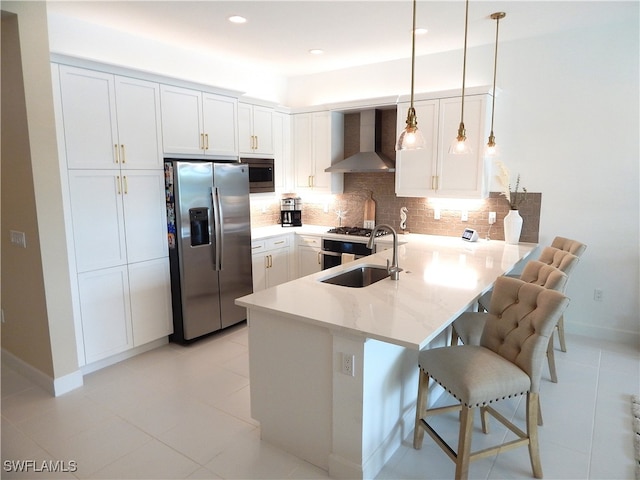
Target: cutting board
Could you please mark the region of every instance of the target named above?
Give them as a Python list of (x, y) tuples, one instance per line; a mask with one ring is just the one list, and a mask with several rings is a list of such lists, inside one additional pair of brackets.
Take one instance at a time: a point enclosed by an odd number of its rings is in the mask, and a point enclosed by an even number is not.
[(370, 192), (369, 199), (365, 200), (364, 209), (364, 226), (367, 228), (372, 228), (374, 227), (369, 225), (375, 225), (375, 216), (376, 204), (372, 197), (372, 192)]

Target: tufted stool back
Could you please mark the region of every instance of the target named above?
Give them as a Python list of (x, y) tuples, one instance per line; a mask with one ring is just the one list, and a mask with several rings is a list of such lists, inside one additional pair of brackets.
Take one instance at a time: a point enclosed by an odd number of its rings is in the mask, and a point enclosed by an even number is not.
[(569, 276), (571, 272), (579, 262), (579, 258), (569, 252), (553, 247), (545, 247), (542, 251), (538, 259), (538, 261), (554, 267), (562, 271)]
[(536, 260), (532, 260), (527, 263), (520, 276), (520, 279), (524, 282), (542, 286), (549, 289), (560, 291), (564, 291), (569, 276), (564, 272), (555, 267)]
[(531, 391), (538, 393), (543, 363), (550, 336), (569, 301), (565, 296), (556, 291), (508, 277), (499, 277), (496, 281), (487, 318), (480, 341), (480, 345), (493, 351), (516, 365), (529, 375), (531, 382)]
[(575, 240), (562, 237), (558, 236), (553, 239), (551, 246), (570, 253), (579, 257), (583, 254), (586, 249), (587, 245)]

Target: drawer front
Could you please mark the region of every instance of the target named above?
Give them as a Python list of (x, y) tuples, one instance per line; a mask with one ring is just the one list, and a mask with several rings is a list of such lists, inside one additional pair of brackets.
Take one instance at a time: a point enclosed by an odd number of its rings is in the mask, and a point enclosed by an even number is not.
[(286, 247), (289, 246), (290, 242), (289, 236), (280, 236), (278, 237), (269, 238), (265, 240), (265, 246), (267, 250)]
[(315, 247), (320, 248), (322, 241), (322, 237), (318, 236), (304, 235), (297, 235), (297, 245), (302, 246)]

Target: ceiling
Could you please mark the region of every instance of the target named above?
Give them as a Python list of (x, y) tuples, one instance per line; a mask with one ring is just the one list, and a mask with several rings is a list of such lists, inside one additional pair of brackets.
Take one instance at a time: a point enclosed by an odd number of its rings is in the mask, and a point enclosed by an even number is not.
[[(251, 63), (283, 76), (295, 76), (409, 57), (411, 53), (412, 2), (408, 0), (380, 1), (376, 0), (258, 1), (210, 1), (48, 1), (48, 12), (51, 19), (68, 17), (158, 41), (206, 52), (214, 57)], [(469, 6), (469, 23), (468, 46), (494, 44), (496, 22), (488, 17), (494, 12), (503, 11), (508, 14), (500, 23), (500, 42), (530, 37), (576, 28), (587, 28), (600, 24), (623, 20), (630, 14), (637, 14), (636, 1), (615, 2), (609, 1), (494, 1), (472, 0)], [(463, 48), (465, 2), (458, 0), (419, 0), (417, 4), (417, 27), (427, 27), (428, 34), (416, 38), (417, 56)], [(248, 21), (240, 25), (230, 23), (227, 19), (232, 15), (243, 15)], [(310, 55), (309, 49), (323, 49), (322, 55)]]

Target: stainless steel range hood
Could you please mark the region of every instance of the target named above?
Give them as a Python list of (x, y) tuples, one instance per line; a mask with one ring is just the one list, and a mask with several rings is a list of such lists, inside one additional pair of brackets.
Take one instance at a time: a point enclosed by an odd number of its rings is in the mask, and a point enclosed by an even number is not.
[(338, 173), (361, 172), (395, 172), (395, 161), (390, 158), (381, 152), (381, 132), (380, 111), (376, 110), (368, 110), (360, 112), (360, 152), (334, 164), (330, 167), (325, 169), (325, 172)]

